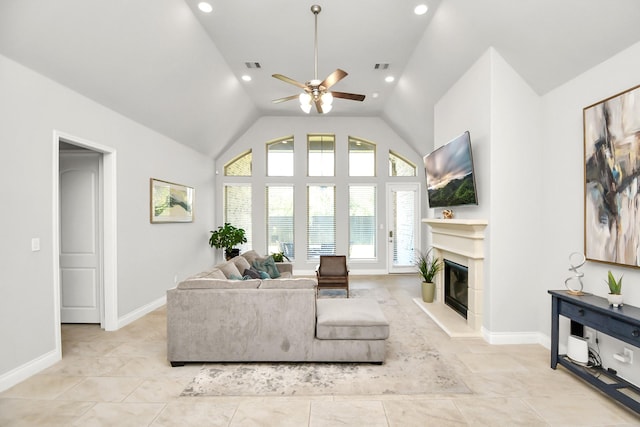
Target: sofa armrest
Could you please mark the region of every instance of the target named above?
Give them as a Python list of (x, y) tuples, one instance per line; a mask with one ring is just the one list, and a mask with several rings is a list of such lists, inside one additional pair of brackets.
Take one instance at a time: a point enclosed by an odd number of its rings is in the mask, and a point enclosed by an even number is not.
[(292, 263), (288, 262), (277, 262), (275, 264), (278, 270), (281, 274), (283, 273), (287, 273), (287, 272), (292, 274)]

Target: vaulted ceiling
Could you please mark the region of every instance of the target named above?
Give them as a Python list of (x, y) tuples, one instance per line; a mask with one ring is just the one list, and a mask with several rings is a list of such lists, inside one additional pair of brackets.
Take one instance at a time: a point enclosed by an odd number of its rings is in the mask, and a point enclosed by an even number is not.
[[(316, 3), (323, 8), (318, 17), (318, 77), (322, 79), (339, 67), (350, 74), (334, 86), (334, 90), (366, 94), (364, 103), (337, 99), (329, 116), (381, 116), (411, 143), (416, 144), (414, 128), (429, 133), (431, 107), (486, 49), (493, 45), (536, 92), (542, 95), (640, 40), (640, 0), (260, 0), (209, 0), (214, 10), (206, 15), (197, 8), (197, 0), (0, 0), (0, 53), (124, 115), (214, 158), (261, 115), (303, 116), (296, 100), (274, 105), (270, 100), (297, 93), (300, 89), (270, 77), (278, 72), (301, 82), (314, 78), (314, 17), (309, 8)], [(412, 11), (419, 2), (430, 6), (426, 15), (418, 16)], [(389, 64), (386, 70), (375, 69), (375, 64)], [(261, 68), (247, 68), (246, 63), (259, 63)], [(385, 83), (386, 76), (395, 76), (395, 82)], [(252, 77), (248, 83), (241, 79), (243, 74)], [(421, 116), (416, 118), (416, 105)]]

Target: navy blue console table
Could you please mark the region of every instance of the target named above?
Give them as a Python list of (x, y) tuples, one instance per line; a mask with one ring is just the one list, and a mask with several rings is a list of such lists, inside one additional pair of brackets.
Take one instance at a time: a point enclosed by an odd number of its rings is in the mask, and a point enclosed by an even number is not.
[[(548, 293), (552, 295), (551, 355), (551, 368), (556, 369), (557, 364), (559, 364), (636, 412), (640, 414), (640, 388), (615, 375), (615, 373), (603, 368), (587, 368), (571, 362), (566, 355), (558, 355), (559, 325), (559, 316), (564, 316), (573, 321), (625, 342), (636, 347), (640, 347), (640, 308), (628, 305), (617, 308), (612, 308), (606, 299), (589, 294), (579, 296), (571, 295), (566, 291), (549, 289)], [(607, 377), (609, 381), (603, 381), (603, 377)]]

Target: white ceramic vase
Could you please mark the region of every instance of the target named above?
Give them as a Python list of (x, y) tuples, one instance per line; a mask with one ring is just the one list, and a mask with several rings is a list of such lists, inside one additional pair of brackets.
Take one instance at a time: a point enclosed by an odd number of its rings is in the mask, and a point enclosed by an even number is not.
[(609, 293), (607, 297), (609, 304), (615, 308), (616, 308), (623, 305), (623, 296), (620, 294), (613, 294)]

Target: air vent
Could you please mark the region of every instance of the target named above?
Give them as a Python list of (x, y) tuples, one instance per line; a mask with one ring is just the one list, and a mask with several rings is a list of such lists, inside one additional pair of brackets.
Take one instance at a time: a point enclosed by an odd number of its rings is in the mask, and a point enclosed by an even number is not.
[(377, 70), (386, 70), (389, 68), (390, 64), (388, 63), (377, 63), (374, 65), (374, 69)]
[(245, 66), (249, 69), (260, 69), (261, 67), (260, 63), (258, 62), (245, 62)]

